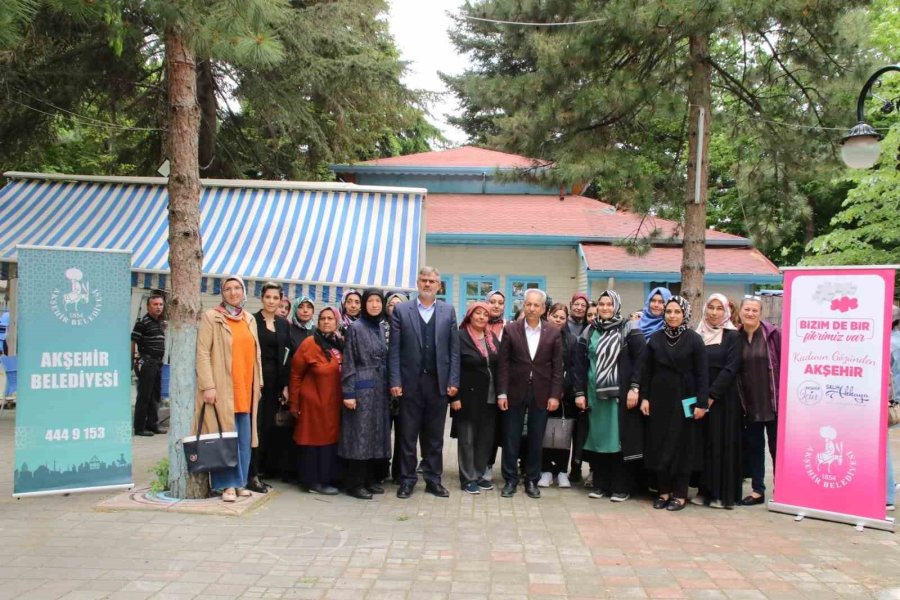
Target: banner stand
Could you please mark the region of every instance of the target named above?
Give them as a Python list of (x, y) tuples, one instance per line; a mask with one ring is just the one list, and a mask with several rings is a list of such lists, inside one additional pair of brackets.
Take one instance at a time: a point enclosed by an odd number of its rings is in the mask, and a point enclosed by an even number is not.
[(14, 493), (13, 497), (17, 499), (21, 498), (34, 497), (57, 495), (67, 495), (77, 493), (118, 491), (122, 490), (127, 491), (134, 489), (134, 483), (129, 484), (102, 486), (91, 487), (73, 488), (62, 490), (49, 490), (36, 492)]
[(893, 533), (896, 522), (886, 514), (886, 480), (888, 443), (888, 392), (890, 380), (890, 329), (896, 265), (863, 265), (859, 266), (783, 267), (784, 283), (777, 424), (777, 452), (773, 498), (766, 504), (769, 511), (795, 515), (795, 522), (807, 517), (853, 525), (860, 531), (867, 527)]
[(794, 521), (799, 521), (806, 517), (852, 525), (861, 530), (866, 527), (873, 529), (894, 532), (894, 517), (888, 517), (884, 520), (874, 519), (810, 508), (769, 501), (767, 505), (770, 512), (774, 512), (793, 515), (797, 517)]

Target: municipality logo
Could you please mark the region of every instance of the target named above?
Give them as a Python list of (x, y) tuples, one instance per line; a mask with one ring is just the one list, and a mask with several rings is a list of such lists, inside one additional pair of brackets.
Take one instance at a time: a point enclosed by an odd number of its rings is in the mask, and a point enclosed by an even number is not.
[(50, 304), (51, 312), (63, 323), (75, 326), (87, 325), (98, 317), (102, 308), (102, 296), (99, 289), (94, 288), (85, 278), (81, 270), (73, 267), (66, 270), (64, 274), (68, 282), (68, 291), (64, 291), (67, 286), (53, 289), (50, 295)]
[(815, 484), (825, 489), (840, 489), (845, 487), (853, 481), (857, 470), (857, 460), (854, 451), (844, 447), (844, 443), (839, 439), (837, 430), (833, 426), (825, 425), (819, 429), (819, 434), (822, 439), (822, 446), (818, 448), (808, 447), (804, 454), (804, 468), (807, 475)]

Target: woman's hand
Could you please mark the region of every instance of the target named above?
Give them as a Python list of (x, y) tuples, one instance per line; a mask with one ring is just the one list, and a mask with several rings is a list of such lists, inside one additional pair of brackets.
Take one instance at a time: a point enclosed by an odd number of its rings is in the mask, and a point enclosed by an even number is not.
[(451, 410), (455, 411), (459, 411), (462, 407), (462, 404), (460, 400), (455, 400), (451, 402), (450, 401), (450, 406)]
[(639, 395), (638, 391), (634, 389), (630, 389), (627, 394), (626, 406), (628, 410), (634, 409), (638, 404), (639, 399)]
[(216, 392), (215, 388), (211, 388), (203, 391), (203, 399), (204, 403), (209, 404), (215, 404), (216, 398)]
[(343, 402), (344, 405), (348, 410), (355, 411), (357, 407), (357, 403), (356, 399), (344, 399)]
[(285, 386), (282, 391), (282, 397), (284, 402), (287, 402), (289, 398), (289, 391), (287, 386)]
[(693, 416), (695, 420), (698, 420), (703, 418), (706, 414), (708, 410), (708, 409), (701, 408), (699, 407), (695, 407), (694, 409)]
[(640, 406), (640, 410), (643, 415), (648, 416), (649, 416), (650, 412), (650, 405), (649, 400), (645, 399), (644, 398), (641, 402)]
[(583, 396), (576, 396), (575, 401), (576, 407), (580, 410), (587, 410), (587, 399)]

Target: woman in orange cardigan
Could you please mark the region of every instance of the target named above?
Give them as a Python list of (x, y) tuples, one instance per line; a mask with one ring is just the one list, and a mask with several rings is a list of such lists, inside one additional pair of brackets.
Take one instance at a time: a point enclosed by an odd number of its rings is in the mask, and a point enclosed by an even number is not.
[(341, 372), (343, 342), (337, 334), (339, 315), (334, 309), (327, 307), (320, 311), (316, 331), (300, 344), (292, 359), (289, 386), (290, 411), (297, 417), (293, 437), (297, 450), (297, 467), (299, 484), (312, 493), (335, 495), (339, 490), (330, 484), (339, 478), (338, 459), (337, 451), (340, 432), (342, 397)]

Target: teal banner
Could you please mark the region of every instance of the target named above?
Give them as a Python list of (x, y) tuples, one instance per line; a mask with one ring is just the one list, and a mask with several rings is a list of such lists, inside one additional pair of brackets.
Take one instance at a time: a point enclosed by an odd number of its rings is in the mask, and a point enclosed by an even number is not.
[(19, 367), (15, 439), (14, 496), (22, 496), (131, 487), (132, 481), (130, 379), (130, 333), (131, 257), (129, 251), (99, 251), (19, 246), (17, 311)]

